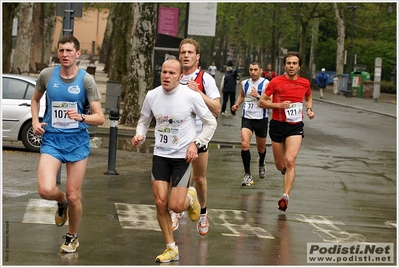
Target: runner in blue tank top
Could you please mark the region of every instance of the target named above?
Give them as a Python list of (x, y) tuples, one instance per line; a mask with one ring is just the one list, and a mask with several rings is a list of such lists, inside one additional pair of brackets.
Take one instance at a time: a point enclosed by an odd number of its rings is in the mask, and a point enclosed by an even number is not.
[[(63, 226), (69, 217), (68, 231), (65, 237), (65, 242), (61, 246), (60, 252), (70, 253), (75, 251), (79, 245), (78, 236), (78, 228), (82, 213), (81, 194), (81, 189), (90, 150), (90, 138), (87, 129), (89, 125), (100, 125), (104, 123), (104, 116), (101, 105), (99, 92), (92, 76), (77, 66), (76, 61), (81, 54), (79, 41), (73, 36), (63, 36), (58, 43), (58, 57), (61, 65), (44, 69), (39, 75), (34, 94), (31, 101), (32, 124), (35, 135), (42, 135), (42, 141), (38, 171), (38, 193), (44, 199), (58, 201), (58, 206), (55, 216), (55, 222), (57, 226)], [(56, 177), (62, 163), (66, 163), (67, 174), (66, 193), (62, 192), (56, 185)], [(46, 108), (42, 123), (39, 119), (40, 100), (46, 91)], [(92, 111), (88, 114), (88, 107)]]

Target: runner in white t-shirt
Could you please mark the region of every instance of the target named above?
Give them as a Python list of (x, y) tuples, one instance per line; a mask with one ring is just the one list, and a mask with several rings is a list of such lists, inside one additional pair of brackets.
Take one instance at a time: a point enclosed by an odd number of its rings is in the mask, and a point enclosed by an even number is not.
[[(191, 220), (196, 221), (200, 215), (200, 206), (197, 199), (196, 189), (189, 186), (190, 181), (191, 163), (198, 158), (198, 147), (207, 147), (213, 135), (217, 125), (216, 119), (208, 109), (200, 95), (184, 85), (179, 85), (183, 70), (182, 65), (177, 59), (170, 59), (163, 62), (161, 74), (161, 86), (149, 91), (145, 97), (135, 135), (132, 139), (132, 144), (134, 148), (144, 142), (148, 129), (153, 118), (155, 118), (156, 124), (154, 132), (155, 140), (151, 178), (152, 186), (157, 212), (157, 218), (166, 243), (166, 250), (155, 258), (157, 262), (168, 262), (179, 259), (179, 252), (174, 240), (171, 219), (168, 212), (169, 208), (177, 212), (182, 212), (187, 210)], [(195, 116), (199, 116), (204, 127), (198, 136), (196, 132)], [(170, 188), (170, 197), (167, 196)]]
[(214, 62), (212, 62), (212, 64), (208, 67), (208, 71), (209, 71), (211, 76), (212, 76), (214, 79), (216, 74), (217, 68), (218, 67), (216, 67)]

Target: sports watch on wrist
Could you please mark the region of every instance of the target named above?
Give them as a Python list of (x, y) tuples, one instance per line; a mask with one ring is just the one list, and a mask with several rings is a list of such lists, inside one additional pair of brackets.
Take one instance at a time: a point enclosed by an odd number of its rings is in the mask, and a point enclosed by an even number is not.
[(86, 115), (85, 114), (81, 114), (81, 118), (82, 118), (81, 122), (84, 122), (86, 118)]
[(195, 146), (196, 144), (197, 149), (200, 149), (201, 148), (201, 144), (199, 142), (195, 141), (194, 142)]

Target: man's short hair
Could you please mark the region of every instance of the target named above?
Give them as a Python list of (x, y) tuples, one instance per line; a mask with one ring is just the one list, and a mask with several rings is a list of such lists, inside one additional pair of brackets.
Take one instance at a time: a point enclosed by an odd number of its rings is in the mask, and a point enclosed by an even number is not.
[(74, 44), (74, 46), (77, 52), (78, 51), (80, 50), (80, 43), (77, 38), (72, 35), (67, 35), (65, 36), (64, 36), (59, 40), (57, 45), (62, 44), (69, 43), (69, 42)]
[(190, 44), (194, 45), (194, 46), (196, 50), (196, 54), (200, 54), (201, 50), (200, 52), (200, 46), (199, 44), (195, 39), (191, 38), (186, 38), (182, 40), (179, 45), (179, 53), (181, 49), (182, 44), (183, 45), (186, 44)]
[(262, 68), (261, 64), (257, 61), (254, 61), (249, 64), (251, 65), (256, 65), (260, 68), (258, 69), (262, 69)]
[(302, 57), (300, 53), (298, 52), (293, 51), (289, 51), (285, 56), (283, 61), (285, 66), (286, 62), (286, 59), (289, 57), (294, 56), (298, 57), (299, 61), (298, 62), (299, 67), (301, 67), (302, 63)]

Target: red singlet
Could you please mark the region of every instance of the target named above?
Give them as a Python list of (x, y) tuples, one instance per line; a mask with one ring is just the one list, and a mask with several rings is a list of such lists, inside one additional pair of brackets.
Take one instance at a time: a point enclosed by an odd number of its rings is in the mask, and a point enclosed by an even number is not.
[[(299, 77), (295, 80), (291, 80), (287, 79), (285, 75), (281, 75), (272, 79), (268, 85), (265, 92), (266, 95), (269, 96), (273, 95), (273, 103), (280, 103), (287, 100), (293, 103), (297, 103), (298, 102), (303, 103), (304, 97), (307, 97), (311, 95), (311, 89), (309, 80)], [(272, 114), (272, 119), (282, 122), (286, 122), (286, 117), (284, 109), (273, 109)], [(303, 112), (302, 117), (303, 119)]]

